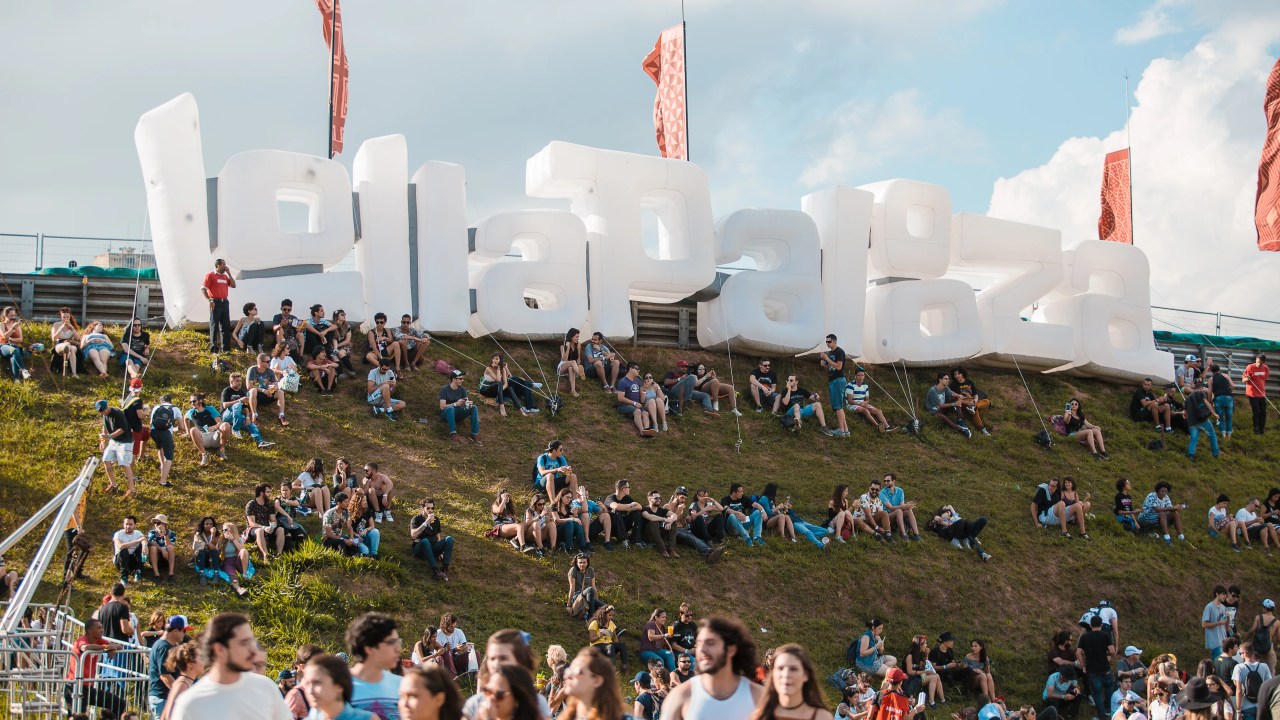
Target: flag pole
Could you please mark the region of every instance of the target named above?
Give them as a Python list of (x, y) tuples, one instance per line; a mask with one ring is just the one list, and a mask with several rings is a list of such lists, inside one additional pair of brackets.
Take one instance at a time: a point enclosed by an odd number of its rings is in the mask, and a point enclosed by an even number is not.
[(328, 148), (327, 159), (333, 159), (333, 134), (334, 128), (333, 124), (334, 112), (334, 65), (336, 58), (337, 30), (336, 26), (337, 18), (337, 8), (336, 3), (331, 2), (328, 22), (330, 31), (329, 35), (331, 54), (328, 68), (329, 76), (329, 95)]
[(1126, 118), (1125, 125), (1128, 154), (1126, 161), (1128, 165), (1129, 200), (1130, 244), (1136, 247), (1133, 206), (1134, 202), (1132, 175), (1132, 160), (1130, 95), (1129, 77), (1126, 69), (1124, 74), (1125, 84), (1125, 98)]
[(689, 125), (688, 84), (687, 61), (687, 25), (685, 15), (685, 7), (684, 0), (681, 0), (682, 24), (682, 66), (684, 73), (684, 80), (683, 87), (684, 97), (686, 152), (686, 161), (691, 162), (691, 155), (689, 151), (690, 140)]

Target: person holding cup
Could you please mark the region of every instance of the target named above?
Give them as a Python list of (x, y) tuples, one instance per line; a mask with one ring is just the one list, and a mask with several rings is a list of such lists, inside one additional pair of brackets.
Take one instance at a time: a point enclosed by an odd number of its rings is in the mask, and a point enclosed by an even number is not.
[(661, 661), (668, 673), (675, 670), (675, 659), (670, 640), (672, 634), (667, 625), (667, 612), (661, 608), (655, 608), (644, 628), (641, 635), (640, 646), (640, 657), (644, 660), (657, 659)]

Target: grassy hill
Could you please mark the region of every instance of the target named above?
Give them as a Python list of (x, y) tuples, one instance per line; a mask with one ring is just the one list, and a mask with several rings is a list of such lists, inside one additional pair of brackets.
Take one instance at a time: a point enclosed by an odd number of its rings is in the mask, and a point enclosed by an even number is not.
[[(1233, 510), (1274, 484), (1277, 435), (1253, 436), (1243, 401), (1237, 404), (1237, 433), (1219, 460), (1186, 461), (1184, 435), (1176, 435), (1163, 453), (1145, 449), (1154, 432), (1126, 418), (1130, 388), (1071, 378), (1027, 377), (1042, 413), (1076, 395), (1106, 434), (1112, 461), (1100, 463), (1070, 440), (1045, 451), (1031, 440), (1040, 426), (1018, 375), (977, 370), (974, 377), (995, 402), (988, 416), (996, 435), (967, 440), (932, 423), (922, 435), (880, 435), (859, 420), (850, 439), (820, 437), (811, 426), (794, 435), (766, 415), (707, 417), (696, 411), (672, 422), (672, 432), (642, 443), (614, 411), (614, 402), (591, 384), (556, 417), (500, 418), (494, 408), (482, 408), (482, 447), (451, 448), (434, 409), (443, 378), (429, 371), (411, 375), (400, 385), (410, 409), (395, 423), (368, 415), (362, 382), (347, 382), (330, 398), (308, 389), (289, 397), (291, 426), (261, 425), (276, 447), (260, 452), (247, 440), (232, 443), (229, 461), (201, 469), (190, 443), (179, 442), (172, 489), (159, 488), (153, 453), (142, 464), (138, 498), (104, 494), (105, 478), (96, 478), (86, 524), (96, 547), (86, 581), (76, 586), (71, 602), (86, 616), (113, 580), (108, 541), (123, 515), (169, 514), (188, 560), (190, 529), (202, 514), (237, 520), (254, 484), (295, 477), (310, 456), (346, 456), (356, 466), (373, 459), (395, 480), (400, 501), (395, 524), (384, 524), (382, 561), (345, 560), (313, 547), (262, 566), (251, 597), (242, 601), (223, 586), (202, 589), (188, 571), (172, 586), (143, 582), (130, 589), (140, 618), (157, 609), (191, 614), (197, 623), (220, 609), (248, 610), (268, 645), (273, 669), (286, 665), (297, 643), (317, 640), (337, 649), (346, 621), (368, 608), (391, 612), (404, 622), (403, 634), (410, 642), (445, 611), (455, 612), (474, 641), (506, 625), (529, 630), (539, 651), (556, 642), (572, 650), (586, 641), (583, 627), (563, 613), (568, 557), (520, 555), (504, 542), (484, 540), (489, 503), (500, 486), (527, 502), (532, 461), (549, 440), (559, 438), (592, 497), (608, 495), (616, 478), (630, 478), (637, 498), (650, 488), (707, 487), (718, 499), (731, 481), (744, 482), (750, 492), (776, 481), (806, 519), (821, 520), (833, 486), (842, 482), (864, 492), (869, 481), (891, 471), (923, 511), (950, 502), (965, 518), (990, 517), (983, 539), (994, 560), (985, 564), (926, 533), (921, 542), (882, 546), (865, 538), (825, 553), (770, 535), (767, 547), (747, 549), (734, 540), (719, 565), (707, 566), (686, 550), (681, 560), (665, 561), (653, 551), (598, 552), (593, 560), (604, 599), (620, 607), (620, 623), (637, 633), (652, 607), (691, 602), (697, 614), (734, 613), (755, 630), (762, 648), (795, 640), (808, 646), (826, 674), (842, 662), (844, 647), (870, 617), (886, 618), (887, 650), (900, 657), (914, 633), (988, 639), (1000, 691), (1019, 703), (1039, 697), (1049, 637), (1103, 597), (1119, 610), (1123, 643), (1142, 647), (1146, 658), (1171, 650), (1192, 670), (1202, 651), (1199, 613), (1217, 582), (1244, 587), (1243, 622), (1250, 623), (1262, 597), (1277, 594), (1280, 557), (1232, 553), (1226, 541), (1208, 539), (1202, 518), (1219, 491), (1231, 494)], [(95, 398), (119, 398), (121, 378), (64, 380), (40, 370), (34, 383), (0, 383), (0, 530), (9, 531), (67, 481), (96, 446)], [(1123, 533), (1109, 514), (1114, 481), (1130, 477), (1139, 501), (1158, 479), (1173, 482), (1175, 500), (1188, 502), (1188, 542), (1173, 546)], [(226, 379), (213, 375), (201, 336), (188, 330), (155, 334), (160, 358), (145, 380), (149, 403), (163, 392), (220, 391)], [(1052, 475), (1072, 475), (1095, 502), (1091, 542), (1033, 528), (1027, 508), (1035, 486)], [(441, 584), (407, 552), (410, 509), (426, 494), (435, 496), (446, 531), (457, 539), (453, 582)], [(681, 357), (706, 362), (728, 377), (728, 361), (723, 355), (623, 346), (624, 354), (658, 373)], [(447, 339), (430, 353), (469, 371), (472, 389), (480, 371), (466, 356), (485, 360), (496, 347), (489, 340)], [(815, 362), (775, 360), (779, 372), (795, 370), (811, 389), (824, 386)], [(530, 345), (509, 342), (515, 360), (537, 376)], [(10, 555), (10, 567), (24, 568), (36, 543), (32, 538)], [(874, 389), (872, 398), (899, 423), (906, 414)], [(919, 400), (931, 374), (919, 369), (910, 376)], [(877, 371), (878, 381), (900, 397), (891, 369)], [(735, 356), (739, 387), (755, 361)], [(552, 347), (537, 346), (543, 368), (551, 369)]]

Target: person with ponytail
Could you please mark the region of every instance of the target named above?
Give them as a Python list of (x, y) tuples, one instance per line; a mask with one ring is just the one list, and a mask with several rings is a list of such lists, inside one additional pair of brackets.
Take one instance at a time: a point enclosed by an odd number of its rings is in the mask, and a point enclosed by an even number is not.
[(593, 647), (586, 647), (579, 651), (564, 673), (563, 693), (568, 697), (558, 717), (568, 720), (634, 720), (633, 716), (625, 712), (623, 699), (619, 687), (612, 660)]
[(832, 720), (833, 716), (828, 708), (817, 679), (812, 661), (804, 648), (797, 644), (788, 644), (776, 649), (772, 667), (766, 679), (764, 692), (750, 720)]

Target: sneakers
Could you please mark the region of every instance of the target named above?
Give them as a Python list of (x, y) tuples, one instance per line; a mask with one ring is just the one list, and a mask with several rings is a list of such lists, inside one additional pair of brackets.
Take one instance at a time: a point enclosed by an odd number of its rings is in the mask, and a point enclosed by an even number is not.
[(981, 434), (982, 434), (986, 436), (991, 436), (992, 434), (986, 427), (982, 427), (980, 430)]
[(961, 550), (965, 549), (959, 539), (952, 538), (951, 545), (956, 548)]
[(535, 389), (541, 389), (543, 386), (543, 384), (539, 382), (533, 382), (531, 386)]
[(709, 410), (704, 410), (704, 414), (714, 417), (719, 417), (720, 413), (718, 409), (713, 408)]
[(713, 564), (717, 562), (724, 551), (724, 546), (711, 548), (703, 557), (704, 561), (708, 564)]
[(712, 409), (716, 412), (718, 413), (720, 411), (719, 402), (718, 400), (714, 400), (712, 404)]
[(201, 455), (200, 466), (208, 466), (210, 463), (209, 453), (202, 452)]
[(762, 536), (758, 536), (754, 538), (754, 543), (758, 546), (762, 547), (765, 546), (765, 541)]
[(394, 519), (390, 510), (386, 510), (383, 514), (386, 522), (393, 523)]
[(263, 440), (257, 443), (257, 449), (266, 449), (275, 446), (276, 443)]
[(883, 428), (883, 432), (889, 433), (890, 432), (894, 432), (900, 429), (899, 427), (893, 424), (888, 424)]
[(508, 543), (515, 549), (523, 552), (526, 546), (522, 547), (518, 540), (515, 538), (511, 538)]
[(382, 523), (384, 519), (384, 515), (383, 512), (375, 512), (374, 517), (375, 523)]
[(472, 434), (467, 437), (471, 443), (477, 446), (483, 446), (483, 444), (480, 440), (478, 434)]
[(371, 414), (375, 417), (380, 414), (385, 410), (381, 407), (374, 405), (376, 406), (370, 406)]
[(973, 434), (971, 429), (966, 426), (961, 426), (959, 429), (960, 433), (966, 437), (967, 439), (971, 439)]
[(383, 413), (386, 418), (390, 421), (397, 421), (398, 419), (394, 411), (387, 409)]
[(1162, 433), (1165, 431), (1163, 426), (1157, 424), (1155, 427), (1155, 431), (1158, 433)]
[(735, 407), (731, 409), (732, 414), (737, 417), (743, 417), (743, 413), (737, 408)]
[(920, 535), (916, 533), (911, 533), (909, 540), (915, 542), (920, 541)]
[(757, 413), (761, 413), (765, 410), (764, 409), (763, 407), (758, 405), (757, 407), (756, 405), (755, 412)]
[(661, 431), (664, 432), (669, 432), (668, 424), (664, 421), (662, 424)]
[(835, 435), (836, 433), (834, 432), (824, 425), (824, 426), (819, 427), (819, 432), (824, 435), (830, 437)]
[(231, 433), (232, 437), (238, 440), (243, 439), (243, 435), (240, 431), (236, 430), (232, 430)]
[(828, 550), (830, 546), (830, 538), (824, 536), (821, 540), (821, 549), (824, 551)]
[(20, 372), (21, 376), (23, 380), (31, 380), (32, 376), (31, 372), (24, 367)]
[(227, 460), (227, 456), (225, 452), (225, 450), (220, 449), (217, 454), (219, 459), (223, 461)]
[(640, 430), (640, 436), (643, 438), (652, 438), (657, 435), (657, 431), (651, 428)]

